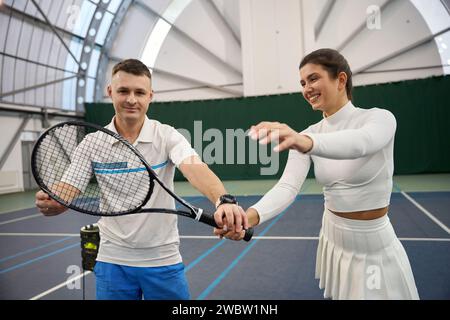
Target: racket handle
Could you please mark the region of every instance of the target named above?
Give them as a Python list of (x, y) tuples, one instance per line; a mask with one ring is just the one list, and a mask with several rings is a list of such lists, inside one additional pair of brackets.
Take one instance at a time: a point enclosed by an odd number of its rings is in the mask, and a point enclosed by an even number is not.
[[(203, 212), (200, 217), (199, 220), (201, 222), (217, 228), (218, 227), (215, 221), (214, 216), (208, 213), (204, 212)], [(249, 241), (250, 241), (253, 235), (253, 228), (248, 228), (250, 229), (245, 230), (245, 234), (243, 240), (248, 242)]]
[(254, 230), (251, 226), (249, 229), (245, 230), (245, 234), (243, 240), (248, 242), (249, 241), (251, 240), (254, 232)]

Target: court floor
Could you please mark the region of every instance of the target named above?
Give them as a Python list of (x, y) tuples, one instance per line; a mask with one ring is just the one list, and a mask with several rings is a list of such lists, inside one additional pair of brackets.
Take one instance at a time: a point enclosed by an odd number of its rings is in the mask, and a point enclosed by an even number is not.
[[(248, 243), (216, 239), (211, 233), (211, 228), (189, 219), (179, 217), (179, 227), (181, 238), (181, 248), (192, 299), (231, 299), (235, 300), (256, 299), (266, 300), (323, 299), (323, 291), (318, 288), (318, 280), (314, 279), (315, 257), (323, 207), (323, 201), (319, 187), (312, 181), (308, 179), (294, 203), (279, 216), (256, 228), (253, 240)], [(95, 278), (93, 273), (81, 273), (79, 230), (81, 226), (95, 222), (97, 218), (74, 212), (70, 212), (56, 217), (43, 217), (33, 206), (33, 193), (0, 196), (0, 299), (63, 299), (76, 300), (83, 299), (83, 278), (85, 299), (95, 299)], [(420, 297), (424, 299), (450, 299), (450, 175), (395, 176), (394, 192), (392, 196), (389, 217), (410, 259)], [(256, 202), (276, 181), (258, 181), (236, 182), (226, 182), (227, 189), (238, 196), (239, 203), (245, 208)], [(175, 191), (197, 206), (210, 210), (214, 207), (184, 183), (177, 183)]]

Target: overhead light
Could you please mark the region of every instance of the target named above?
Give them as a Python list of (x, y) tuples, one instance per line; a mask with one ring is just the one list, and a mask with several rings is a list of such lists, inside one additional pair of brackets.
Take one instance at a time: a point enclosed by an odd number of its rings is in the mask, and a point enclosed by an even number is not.
[(151, 68), (153, 68), (160, 50), (165, 39), (171, 28), (171, 25), (161, 19), (159, 19), (154, 27), (150, 36), (146, 44), (142, 56), (142, 62)]
[(147, 40), (147, 42), (141, 55), (141, 59), (148, 67), (153, 68), (161, 48), (173, 24), (186, 7), (190, 4), (191, 0), (173, 0), (161, 16), (165, 19), (159, 19), (156, 24)]

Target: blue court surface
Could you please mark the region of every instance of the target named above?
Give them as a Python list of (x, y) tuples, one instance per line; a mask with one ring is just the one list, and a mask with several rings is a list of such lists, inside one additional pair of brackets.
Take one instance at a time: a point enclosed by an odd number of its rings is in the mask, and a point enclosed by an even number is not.
[[(318, 287), (318, 280), (314, 279), (315, 255), (323, 208), (323, 197), (319, 195), (299, 195), (294, 203), (278, 217), (256, 228), (254, 239), (250, 243), (216, 239), (211, 228), (187, 218), (179, 217), (179, 227), (181, 238), (181, 251), (184, 261), (192, 299), (201, 300), (242, 300), (251, 299), (274, 300), (323, 299), (323, 292)], [(81, 260), (79, 230), (81, 226), (95, 222), (99, 219), (71, 211), (58, 217), (44, 217), (34, 208), (0, 214), (0, 299), (83, 300), (83, 285), (86, 299), (95, 299), (95, 276), (88, 272), (83, 274), (80, 269)], [(450, 299), (450, 192), (398, 192), (392, 194), (389, 217), (409, 257), (421, 299)], [(212, 205), (203, 197), (185, 197), (197, 207), (212, 210)], [(245, 208), (259, 200), (259, 196), (243, 196), (238, 198), (240, 204)]]

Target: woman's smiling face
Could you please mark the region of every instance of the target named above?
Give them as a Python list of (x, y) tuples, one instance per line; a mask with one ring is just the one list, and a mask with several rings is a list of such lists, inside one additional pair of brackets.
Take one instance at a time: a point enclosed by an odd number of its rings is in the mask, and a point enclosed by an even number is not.
[(346, 77), (345, 73), (341, 72), (335, 80), (329, 74), (321, 65), (309, 63), (300, 68), (301, 85), (303, 89), (303, 96), (312, 107), (315, 110), (319, 110), (323, 112), (327, 115), (333, 114), (348, 101), (346, 95), (345, 87)]

